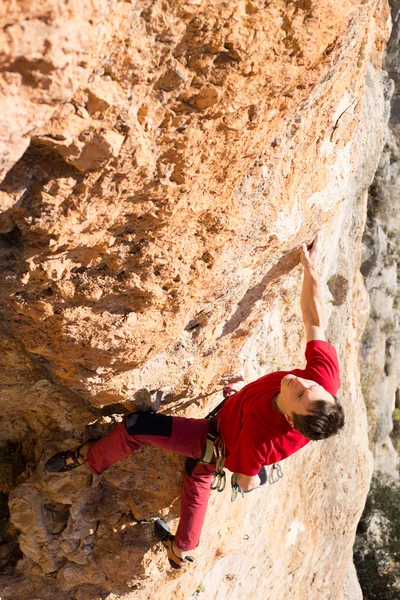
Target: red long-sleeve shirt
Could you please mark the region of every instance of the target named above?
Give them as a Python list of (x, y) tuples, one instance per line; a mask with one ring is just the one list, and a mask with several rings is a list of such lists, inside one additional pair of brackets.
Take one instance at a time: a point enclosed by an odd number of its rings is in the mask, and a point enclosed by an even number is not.
[(280, 391), (281, 379), (289, 373), (307, 379), (312, 380), (321, 385), (330, 393), (335, 395), (340, 387), (339, 365), (335, 348), (327, 342), (319, 340), (307, 342), (305, 354), (307, 363), (305, 369), (296, 369), (289, 371), (279, 371), (268, 374), (247, 385), (226, 402), (217, 416), (221, 437), (225, 444), (227, 451), (226, 467), (231, 471), (249, 476), (257, 475), (262, 466), (273, 464), (289, 456), (307, 444), (310, 440), (306, 438), (298, 431), (290, 426), (285, 418), (273, 408), (273, 396)]

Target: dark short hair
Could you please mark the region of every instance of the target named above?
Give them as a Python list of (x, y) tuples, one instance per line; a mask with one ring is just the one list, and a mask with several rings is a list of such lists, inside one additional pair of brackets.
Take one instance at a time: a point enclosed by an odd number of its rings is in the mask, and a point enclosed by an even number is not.
[(328, 402), (325, 400), (317, 400), (313, 402), (312, 408), (307, 415), (300, 415), (296, 413), (292, 414), (293, 423), (295, 428), (307, 438), (311, 440), (319, 440), (328, 438), (336, 434), (344, 425), (345, 421), (344, 410), (337, 397), (333, 395), (334, 403)]

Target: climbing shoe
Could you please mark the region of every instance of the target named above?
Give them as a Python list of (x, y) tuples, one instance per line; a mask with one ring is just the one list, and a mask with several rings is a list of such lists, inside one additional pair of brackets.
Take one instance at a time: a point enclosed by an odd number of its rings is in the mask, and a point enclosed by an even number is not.
[(88, 440), (77, 448), (58, 453), (51, 457), (45, 464), (45, 469), (50, 472), (55, 473), (60, 473), (69, 471), (78, 467), (86, 463), (86, 460), (80, 451), (85, 444), (89, 443), (93, 443), (100, 438), (94, 438)]
[(45, 469), (50, 472), (57, 472), (59, 473), (69, 471), (76, 468), (80, 466), (86, 462), (84, 457), (80, 453), (81, 446), (78, 448), (58, 453), (53, 456), (47, 461), (45, 465)]
[(167, 555), (170, 566), (175, 569), (180, 569), (184, 566), (187, 561), (194, 562), (194, 558), (191, 556), (187, 556), (183, 559), (179, 557), (175, 554), (173, 550), (173, 545), (174, 537), (170, 532), (168, 525), (167, 525), (163, 520), (159, 519), (154, 522), (154, 532), (156, 537), (163, 545), (167, 552)]

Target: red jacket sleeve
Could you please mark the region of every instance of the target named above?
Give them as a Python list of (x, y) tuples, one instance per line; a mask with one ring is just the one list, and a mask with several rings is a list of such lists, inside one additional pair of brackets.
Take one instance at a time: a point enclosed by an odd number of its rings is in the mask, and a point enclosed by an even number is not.
[(304, 377), (314, 380), (321, 385), (330, 393), (334, 395), (336, 394), (341, 385), (338, 360), (335, 348), (328, 342), (320, 340), (314, 340), (307, 343), (305, 355), (307, 363), (304, 373)]

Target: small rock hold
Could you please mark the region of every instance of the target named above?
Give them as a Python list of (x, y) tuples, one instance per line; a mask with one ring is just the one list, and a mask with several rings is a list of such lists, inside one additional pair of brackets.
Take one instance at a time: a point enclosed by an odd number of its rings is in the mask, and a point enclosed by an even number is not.
[(218, 102), (219, 96), (218, 91), (214, 88), (203, 88), (195, 99), (195, 103), (197, 107), (203, 110), (210, 107), (214, 105)]
[(187, 325), (186, 324), (185, 331), (189, 331), (195, 329), (201, 325), (201, 324), (197, 319), (193, 319), (192, 321), (191, 319)]
[(349, 286), (349, 281), (339, 274), (335, 274), (327, 282), (329, 290), (333, 297), (333, 305), (338, 306), (342, 305), (345, 301), (348, 292)]
[(67, 148), (63, 154), (65, 159), (79, 170), (83, 172), (99, 168), (108, 160), (113, 157), (117, 157), (124, 141), (126, 137), (113, 130), (106, 130), (102, 132), (90, 132), (88, 138), (84, 140), (83, 147), (79, 148), (79, 144), (73, 147), (71, 154)]
[(123, 93), (119, 85), (113, 81), (108, 81), (101, 78), (92, 83), (88, 89), (88, 100), (86, 106), (87, 109), (90, 114), (97, 112), (103, 112), (112, 106), (121, 104), (123, 97)]

